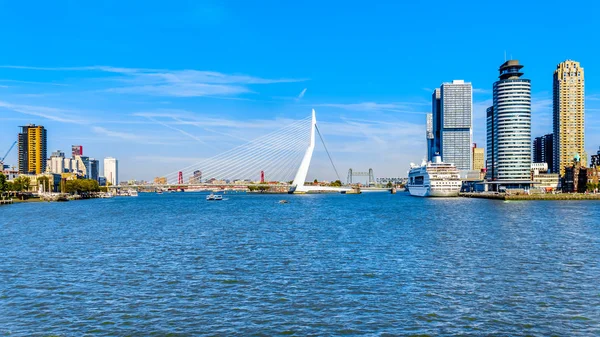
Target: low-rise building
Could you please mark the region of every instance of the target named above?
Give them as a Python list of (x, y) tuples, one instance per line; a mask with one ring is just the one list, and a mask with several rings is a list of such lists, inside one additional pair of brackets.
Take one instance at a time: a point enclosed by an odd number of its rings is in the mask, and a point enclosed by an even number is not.
[(34, 174), (24, 174), (18, 176), (23, 176), (29, 178), (29, 187), (27, 192), (39, 193), (44, 192), (60, 192), (61, 186), (61, 174), (45, 173), (33, 175)]
[(19, 176), (19, 172), (16, 170), (12, 170), (6, 169), (2, 171), (2, 172), (6, 178), (6, 180), (12, 180), (18, 177)]
[(532, 181), (536, 182), (533, 187), (544, 190), (547, 192), (554, 191), (558, 189), (559, 181), (560, 183), (560, 178), (559, 174), (549, 173), (540, 173), (532, 175)]
[(531, 164), (531, 180), (537, 184), (533, 184), (534, 188), (543, 190), (549, 192), (557, 190), (559, 185), (560, 179), (559, 174), (555, 173), (549, 173), (549, 167), (548, 163), (544, 162), (537, 162)]
[(571, 166), (566, 166), (564, 169), (564, 175), (562, 178), (561, 183), (562, 193), (582, 193), (586, 192), (587, 188), (587, 180), (588, 176), (587, 171), (588, 169), (582, 165), (579, 155), (576, 155)]

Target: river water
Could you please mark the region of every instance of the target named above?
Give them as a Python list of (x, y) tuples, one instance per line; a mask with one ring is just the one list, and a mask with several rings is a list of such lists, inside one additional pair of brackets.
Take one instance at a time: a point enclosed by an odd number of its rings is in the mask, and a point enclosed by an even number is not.
[[(557, 202), (553, 201), (507, 202), (477, 199), (427, 199), (379, 193), (356, 195), (227, 195), (228, 200), (207, 202), (204, 194), (176, 193), (57, 203), (26, 203), (0, 207), (0, 336), (60, 336), (189, 335), (374, 335), (523, 335), (600, 336), (600, 203), (589, 201)], [(288, 199), (290, 204), (278, 204), (280, 198)]]

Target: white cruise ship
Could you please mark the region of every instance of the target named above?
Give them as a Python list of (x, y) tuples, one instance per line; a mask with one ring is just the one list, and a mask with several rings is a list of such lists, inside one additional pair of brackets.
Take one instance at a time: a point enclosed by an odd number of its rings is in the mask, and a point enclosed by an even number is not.
[(409, 191), (412, 196), (427, 197), (457, 197), (461, 189), (462, 183), (458, 169), (452, 163), (442, 163), (440, 156), (435, 156), (433, 162), (423, 162), (421, 166), (411, 164), (411, 169), (408, 174), (409, 178), (407, 186)]

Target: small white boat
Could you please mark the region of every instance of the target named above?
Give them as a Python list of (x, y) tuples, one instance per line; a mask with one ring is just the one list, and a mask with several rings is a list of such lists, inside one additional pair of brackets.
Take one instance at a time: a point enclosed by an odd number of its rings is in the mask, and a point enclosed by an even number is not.
[(128, 193), (129, 196), (136, 197), (138, 196), (138, 192), (135, 190), (129, 190)]
[(211, 201), (223, 200), (223, 199), (222, 195), (216, 195), (211, 193), (211, 194), (206, 197), (206, 200)]

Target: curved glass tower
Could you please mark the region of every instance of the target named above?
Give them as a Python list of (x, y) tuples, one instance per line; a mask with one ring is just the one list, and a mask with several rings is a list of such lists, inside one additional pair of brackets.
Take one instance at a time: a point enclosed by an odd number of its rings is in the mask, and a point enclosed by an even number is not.
[(493, 84), (493, 130), (494, 140), (493, 151), (494, 161), (493, 180), (530, 180), (531, 160), (531, 87), (530, 80), (521, 78), (523, 66), (516, 60), (509, 60), (502, 64), (499, 69), (500, 73), (499, 80)]

